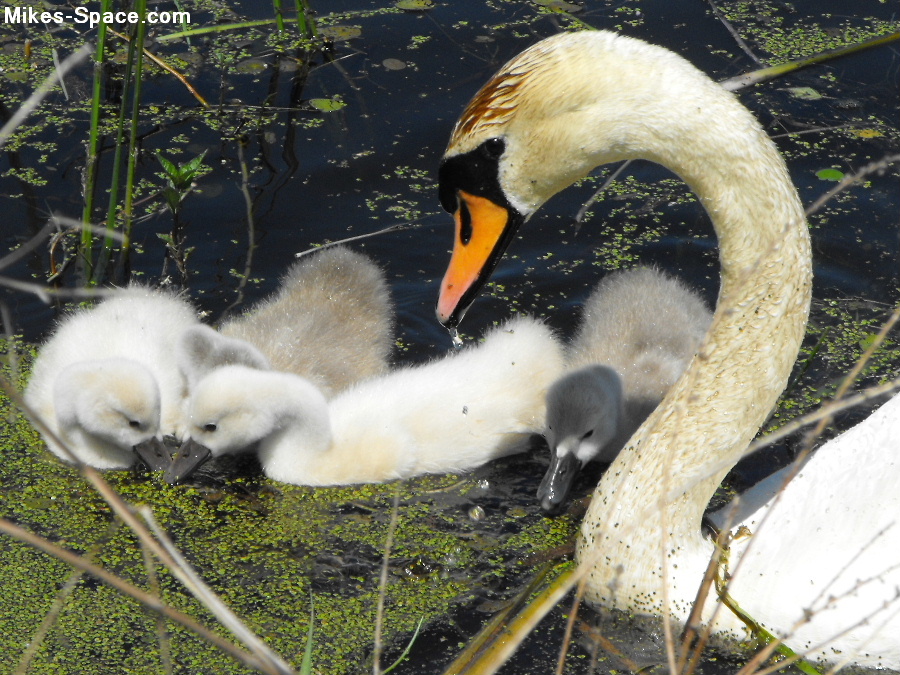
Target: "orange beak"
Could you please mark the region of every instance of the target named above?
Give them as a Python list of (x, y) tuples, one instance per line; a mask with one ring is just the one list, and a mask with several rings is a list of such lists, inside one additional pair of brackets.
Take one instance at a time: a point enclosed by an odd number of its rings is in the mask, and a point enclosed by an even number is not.
[(454, 245), (450, 263), (442, 281), (436, 311), (439, 322), (448, 327), (456, 326), (493, 270), (518, 226), (509, 210), (484, 197), (473, 195), (457, 189), (458, 207), (454, 213), (455, 231)]

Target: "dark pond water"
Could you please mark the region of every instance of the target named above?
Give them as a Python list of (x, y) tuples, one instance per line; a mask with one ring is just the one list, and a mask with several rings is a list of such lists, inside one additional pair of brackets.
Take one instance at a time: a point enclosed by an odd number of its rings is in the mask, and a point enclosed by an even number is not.
[[(253, 217), (253, 252), (244, 299), (249, 302), (270, 292), (295, 253), (321, 243), (369, 233), (399, 222), (416, 221), (415, 228), (371, 238), (359, 244), (388, 270), (397, 307), (401, 363), (442, 353), (451, 343), (433, 316), (438, 284), (449, 256), (451, 224), (436, 202), (436, 170), (452, 125), (470, 97), (508, 58), (570, 22), (524, 1), (444, 2), (425, 12), (384, 13), (391, 3), (333, 0), (312, 5), (330, 23), (359, 28), (359, 36), (335, 42), (332, 62), (318, 57), (303, 81), (285, 58), (280, 67), (265, 39), (270, 27), (241, 32), (232, 44), (239, 73), (198, 64), (187, 68), (188, 77), (218, 111), (215, 125), (200, 120), (189, 93), (165, 76), (150, 77), (144, 93), (145, 106), (185, 106), (185, 114), (146, 126), (138, 165), (141, 176), (158, 184), (155, 150), (183, 162), (206, 150), (205, 162), (211, 169), (184, 202), (181, 217), (189, 248), (187, 289), (213, 321), (235, 301), (247, 260), (250, 233), (240, 171), (246, 162)], [(705, 214), (666, 170), (638, 162), (629, 171), (636, 181), (610, 193), (593, 207), (590, 221), (577, 232), (572, 219), (606, 174), (559, 194), (535, 216), (497, 269), (492, 288), (469, 310), (462, 330), (472, 337), (514, 309), (539, 313), (565, 332), (573, 327), (580, 303), (605, 269), (652, 262), (691, 281), (713, 305), (718, 286), (715, 241)], [(850, 173), (899, 148), (897, 98), (900, 55), (894, 45), (812, 68), (740, 93), (741, 100), (756, 113), (784, 153), (804, 203), (810, 203), (833, 185), (816, 176), (824, 168)], [(812, 217), (816, 300), (844, 302), (848, 317), (872, 316), (898, 301), (898, 218), (900, 199), (896, 166), (852, 188)], [(37, 136), (36, 141), (52, 139), (59, 145), (47, 154), (33, 143), (1, 156), (0, 171), (30, 166), (47, 182), (30, 186), (5, 173), (0, 179), (1, 237), (5, 252), (35, 232), (49, 212), (80, 217), (86, 115), (81, 112)], [(594, 27), (615, 29), (672, 48), (720, 80), (755, 67), (705, 2), (632, 1), (583, 3), (576, 17)], [(792, 3), (753, 4), (754, 12), (735, 19), (735, 25), (759, 58), (774, 62), (816, 51), (831, 36), (897, 21), (896, 6), (875, 0), (852, 3), (803, 0)], [(158, 236), (171, 228), (171, 215), (156, 208), (136, 225), (133, 269), (142, 278), (156, 282), (164, 265), (164, 248)], [(45, 335), (57, 310), (24, 293), (0, 290), (16, 330), (33, 342)], [(46, 248), (1, 273), (17, 279), (43, 280), (50, 263)], [(481, 620), (477, 615), (455, 616), (452, 636), (433, 634), (433, 643), (452, 642), (435, 660), (444, 661)], [(246, 2), (234, 6), (247, 19), (270, 19), (271, 6)], [(75, 97), (89, 92), (89, 71), (83, 67), (69, 80)], [(3, 24), (0, 29), (4, 44), (17, 45), (27, 36), (23, 28)], [(315, 110), (308, 101), (340, 98), (347, 106), (329, 114)], [(614, 251), (611, 235), (626, 227), (633, 243)], [(791, 47), (791, 31), (822, 38)], [(185, 52), (184, 43), (159, 47), (165, 55)], [(111, 158), (107, 151), (100, 171), (108, 177)], [(261, 105), (269, 108), (267, 122), (257, 121)], [(7, 94), (27, 88), (8, 81)], [(75, 274), (66, 273), (62, 285), (74, 285)], [(821, 366), (823, 379), (840, 375)]]

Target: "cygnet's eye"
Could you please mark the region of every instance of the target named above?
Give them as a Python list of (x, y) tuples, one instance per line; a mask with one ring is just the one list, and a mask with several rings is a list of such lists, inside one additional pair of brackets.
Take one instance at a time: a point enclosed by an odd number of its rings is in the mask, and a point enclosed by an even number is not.
[(140, 421), (135, 419), (132, 419), (128, 421), (128, 425), (133, 429), (141, 429), (142, 425)]
[(588, 431), (582, 436), (582, 440), (589, 438), (592, 436), (594, 430), (592, 429)]
[(217, 425), (213, 423), (209, 423), (205, 425), (204, 424), (203, 430), (209, 432), (215, 432), (217, 429)]
[(502, 155), (505, 150), (505, 141), (501, 138), (491, 138), (484, 142), (481, 147), (486, 156), (491, 159), (497, 159)]

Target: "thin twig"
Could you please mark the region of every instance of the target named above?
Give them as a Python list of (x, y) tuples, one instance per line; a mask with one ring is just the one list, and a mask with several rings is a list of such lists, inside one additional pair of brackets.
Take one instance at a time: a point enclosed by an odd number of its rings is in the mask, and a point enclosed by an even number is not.
[[(161, 58), (144, 48), (143, 53), (155, 63), (178, 79), (201, 104), (206, 108), (210, 107), (208, 103), (205, 99), (191, 84), (185, 77)], [(107, 27), (107, 30), (127, 43), (132, 42), (129, 37), (116, 31), (111, 28)]]
[(255, 225), (253, 200), (250, 194), (249, 183), (249, 171), (244, 154), (244, 138), (237, 138), (237, 145), (238, 159), (241, 170), (241, 191), (244, 198), (247, 226), (248, 245), (243, 274), (240, 278), (237, 286), (235, 299), (222, 313), (222, 317), (227, 316), (232, 310), (243, 302), (244, 290), (252, 272), (253, 254), (256, 247), (255, 236)]
[(881, 172), (885, 170), (892, 164), (900, 162), (900, 154), (894, 154), (877, 161), (869, 163), (853, 174), (845, 177), (830, 190), (821, 196), (804, 211), (808, 217), (818, 211), (825, 203), (850, 186), (862, 180), (872, 173)]
[(380, 235), (389, 233), (418, 228), (422, 226), (423, 222), (410, 222), (406, 223), (398, 223), (379, 230), (334, 241), (323, 244), (303, 251), (295, 254), (295, 258), (300, 258), (328, 248), (345, 244), (351, 242), (361, 240)]
[(49, 238), (51, 232), (57, 229), (57, 222), (51, 218), (39, 231), (28, 240), (8, 254), (0, 259), (0, 270), (4, 269), (11, 266), (21, 260), (37, 248)]
[(172, 572), (188, 590), (210, 610), (222, 624), (255, 653), (263, 655), (274, 664), (279, 672), (292, 673), (292, 669), (254, 633), (248, 629), (236, 614), (206, 585), (159, 525), (149, 507), (145, 505), (138, 507), (137, 511), (148, 525), (160, 544), (170, 558), (162, 558)]
[[(165, 617), (157, 613), (156, 620), (157, 637), (160, 653), (160, 658), (164, 671), (168, 675), (172, 675), (173, 671), (171, 648), (171, 642), (169, 636)], [(161, 599), (162, 593), (157, 572), (156, 561), (150, 551), (142, 546), (141, 551), (145, 569), (152, 594)]]
[(163, 603), (159, 599), (78, 555), (60, 547), (45, 539), (23, 529), (4, 518), (0, 518), (0, 531), (16, 539), (56, 557), (77, 569), (83, 570), (122, 593), (136, 600), (146, 607), (162, 614), (168, 618), (179, 623), (249, 667), (268, 673), (273, 672), (262, 659), (241, 649), (236, 645), (224, 639), (197, 622), (191, 617)]
[(576, 226), (575, 234), (577, 235), (588, 210), (596, 201), (601, 193), (609, 187), (618, 177), (632, 162), (632, 160), (628, 160), (621, 163), (610, 175), (607, 179), (582, 206), (577, 213), (574, 219)]
[(378, 599), (376, 607), (375, 628), (373, 647), (373, 675), (382, 675), (381, 662), (383, 647), (382, 635), (384, 615), (384, 602), (387, 590), (390, 555), (398, 520), (400, 492), (400, 485), (398, 481), (395, 486), (391, 515), (391, 519), (388, 526), (380, 575)]
[[(68, 462), (74, 465), (110, 506), (115, 514), (133, 531), (143, 546), (153, 552), (191, 592), (201, 591), (195, 596), (223, 623), (233, 614), (226, 608), (222, 611), (223, 604), (218, 598), (210, 599), (211, 592), (201, 583), (192, 583), (190, 576), (193, 571), (182, 564), (156, 539), (132, 509), (122, 498), (102, 477), (99, 471), (81, 461), (58, 435), (24, 401), (16, 389), (6, 378), (0, 377), (0, 386), (14, 404), (23, 410), (41, 434), (58, 445), (65, 455)], [(294, 675), (294, 671), (276, 654), (254, 636), (251, 642), (254, 646), (261, 645), (253, 656), (240, 656), (241, 660), (251, 658), (254, 667), (270, 675)], [(246, 653), (236, 646), (218, 637), (214, 642), (217, 646), (229, 645), (228, 652), (233, 655)], [(147, 606), (159, 612), (161, 603), (152, 596), (140, 590), (141, 595), (151, 599)], [(204, 638), (210, 631), (190, 620), (202, 629)], [(186, 625), (177, 617), (170, 617)], [(119, 583), (126, 583), (112, 576)]]
[(809, 57), (760, 69), (718, 82), (722, 87), (729, 91), (737, 91), (750, 86), (756, 84), (824, 62), (895, 41), (900, 39), (900, 32), (895, 32), (865, 41), (861, 43), (845, 46)]
[(91, 50), (91, 46), (86, 44), (65, 59), (60, 66), (52, 75), (47, 77), (28, 99), (22, 103), (18, 109), (0, 129), (0, 149), (2, 149), (8, 139), (17, 128), (40, 103), (58, 81), (87, 57)]
[(708, 0), (708, 3), (717, 19), (722, 23), (734, 39), (742, 51), (755, 63), (759, 66), (764, 66), (762, 62), (753, 52), (737, 31), (718, 8), (715, 4), (714, 0)]
[[(30, 668), (31, 661), (40, 649), (46, 636), (58, 619), (69, 596), (83, 577), (86, 571), (82, 569), (74, 569), (57, 594), (50, 608), (22, 654), (13, 675), (26, 675)], [(90, 550), (82, 556), (83, 561), (92, 562), (101, 548), (121, 526), (121, 521), (114, 520), (102, 538), (91, 546)]]

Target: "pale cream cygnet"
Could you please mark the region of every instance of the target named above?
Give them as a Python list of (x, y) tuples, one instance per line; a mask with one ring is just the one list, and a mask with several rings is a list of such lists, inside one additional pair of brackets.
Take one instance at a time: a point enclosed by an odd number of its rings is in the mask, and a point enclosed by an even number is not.
[[(64, 318), (40, 351), (24, 395), (25, 403), (74, 454), (77, 459), (98, 469), (124, 469), (135, 462), (134, 446), (167, 435), (183, 438), (186, 427), (184, 409), (187, 393), (186, 382), (175, 358), (175, 347), (183, 332), (198, 324), (196, 312), (186, 300), (173, 293), (137, 286), (119, 289), (91, 309), (81, 309)], [(70, 461), (69, 456), (52, 437), (44, 435), (49, 449), (63, 460)], [(157, 460), (142, 454), (154, 470), (164, 468)]]
[(311, 381), (292, 374), (234, 366), (216, 369), (196, 386), (190, 402), (191, 437), (217, 455), (256, 449), (265, 474), (278, 481), (306, 485), (325, 485), (379, 482), (421, 474), (469, 470), (499, 456), (527, 449), (527, 436), (543, 427), (545, 389), (563, 370), (563, 349), (547, 325), (529, 317), (518, 317), (489, 332), (483, 342), (426, 364), (398, 369), (385, 376), (361, 382), (329, 401)]

